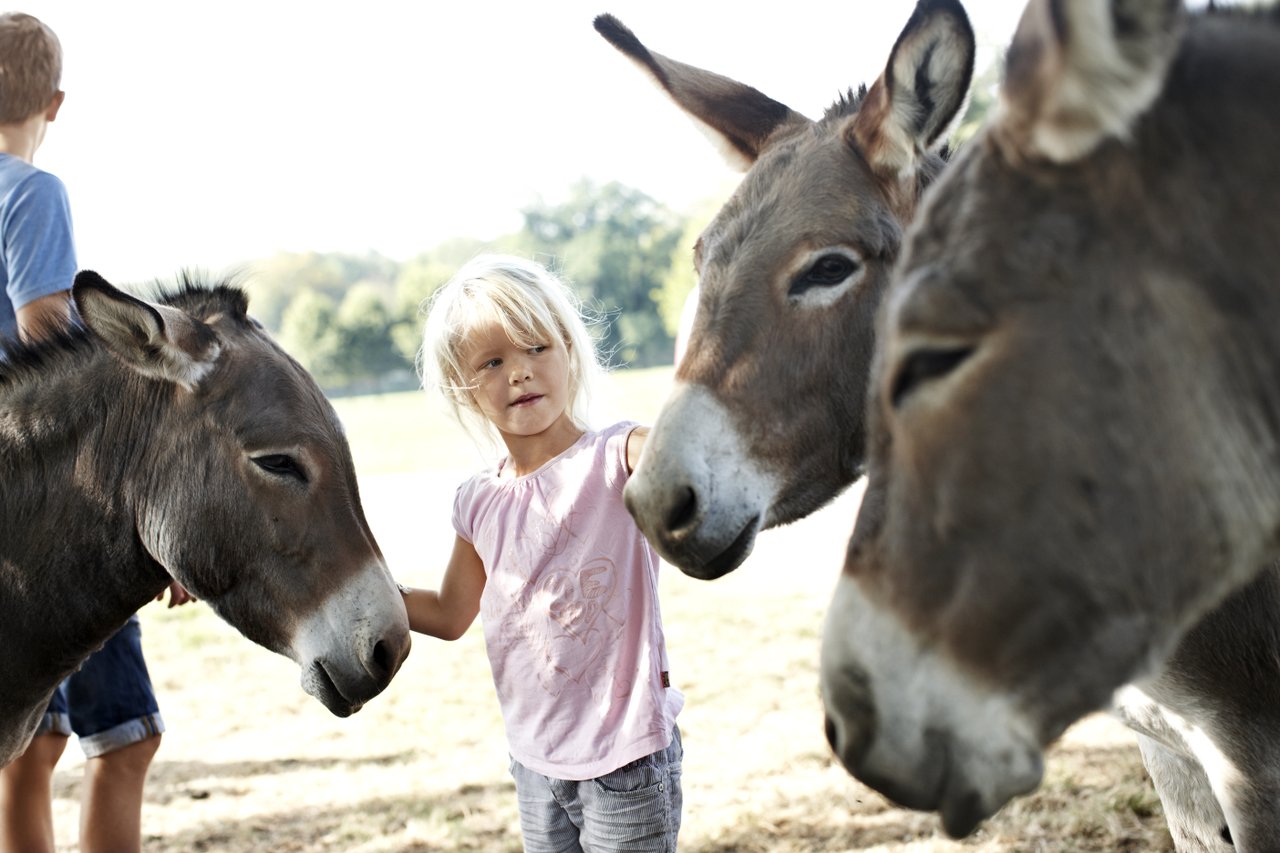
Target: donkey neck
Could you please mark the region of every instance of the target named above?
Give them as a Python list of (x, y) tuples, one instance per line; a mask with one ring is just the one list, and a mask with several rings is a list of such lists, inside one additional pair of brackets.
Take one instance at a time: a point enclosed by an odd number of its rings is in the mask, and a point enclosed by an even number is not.
[[(12, 660), (57, 661), (58, 667), (39, 670), (67, 673), (167, 584), (168, 574), (145, 552), (136, 530), (130, 501), (145, 445), (138, 432), (162, 423), (156, 404), (140, 383), (128, 381), (123, 371), (102, 351), (52, 354), (37, 371), (20, 365), (0, 382), (0, 534), (0, 619), (6, 625), (6, 640), (30, 647), (36, 653), (8, 655)], [(48, 685), (32, 684), (37, 693)], [(27, 682), (8, 680), (10, 686)]]

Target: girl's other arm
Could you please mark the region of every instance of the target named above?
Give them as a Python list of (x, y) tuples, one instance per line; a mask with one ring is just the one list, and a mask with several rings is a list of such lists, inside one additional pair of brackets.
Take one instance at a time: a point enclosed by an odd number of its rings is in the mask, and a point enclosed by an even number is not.
[(628, 434), (626, 451), (627, 457), (628, 474), (633, 473), (650, 430), (648, 426), (638, 426)]
[(446, 640), (455, 640), (461, 637), (474, 621), (478, 613), (486, 578), (483, 564), (473, 545), (459, 537), (455, 537), (455, 545), (439, 591), (408, 588), (402, 591), (411, 630)]

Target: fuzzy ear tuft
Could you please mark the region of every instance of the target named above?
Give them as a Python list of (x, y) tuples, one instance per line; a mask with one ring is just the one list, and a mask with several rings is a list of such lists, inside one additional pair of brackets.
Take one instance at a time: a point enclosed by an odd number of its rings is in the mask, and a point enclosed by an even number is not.
[(144, 301), (117, 289), (94, 271), (81, 271), (75, 278), (72, 293), (77, 309), (87, 328), (104, 342), (109, 351), (129, 368), (144, 376), (176, 384), (188, 391), (193, 391), (216, 364), (221, 348), (218, 337), (211, 328), (176, 308)]
[(1161, 92), (1186, 22), (1182, 0), (1030, 0), (1020, 21), (1007, 58), (1001, 113), (994, 130), (998, 139), (1027, 157), (1065, 163), (1082, 158), (1107, 138), (1126, 138), (1138, 118), (1149, 109)]
[(921, 0), (893, 47), (884, 72), (869, 91), (859, 112), (852, 118), (845, 132), (850, 143), (862, 153), (874, 171), (884, 176), (901, 177), (914, 173), (926, 152), (944, 143), (952, 126), (962, 117), (973, 73), (975, 57), (975, 38), (967, 16), (957, 0)]

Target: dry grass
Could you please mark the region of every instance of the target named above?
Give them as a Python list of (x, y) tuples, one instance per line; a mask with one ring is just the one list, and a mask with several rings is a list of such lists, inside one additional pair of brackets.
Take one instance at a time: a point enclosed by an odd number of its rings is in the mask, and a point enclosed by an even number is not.
[[(169, 730), (152, 768), (143, 816), (145, 850), (163, 853), (198, 851), (518, 851), (521, 843), (502, 730), (478, 625), (456, 644), (419, 639), (393, 685), (356, 716), (339, 721), (301, 691), (295, 665), (252, 645), (198, 604), (170, 612), (153, 604), (142, 612), (146, 651)], [(745, 567), (714, 583), (697, 582), (669, 569), (661, 584), (673, 679), (686, 693), (683, 851), (785, 853), (792, 851), (1170, 851), (1172, 846), (1131, 734), (1106, 717), (1092, 717), (1073, 728), (1048, 757), (1046, 781), (1035, 795), (1016, 801), (962, 843), (945, 838), (935, 816), (900, 810), (851, 779), (832, 759), (823, 738), (815, 672), (820, 626), (857, 503), (852, 493), (810, 519), (765, 535)], [(367, 515), (398, 578), (416, 585), (436, 584), (450, 538), (449, 503), (462, 471), (363, 475), (362, 486)], [(54, 782), (59, 851), (74, 850), (80, 773), (79, 751), (70, 746)]]

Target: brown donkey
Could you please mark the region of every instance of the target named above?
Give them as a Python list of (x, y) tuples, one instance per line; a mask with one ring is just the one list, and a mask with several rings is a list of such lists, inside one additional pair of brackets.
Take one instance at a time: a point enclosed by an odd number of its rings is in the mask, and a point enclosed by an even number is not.
[[(904, 229), (915, 204), (893, 204), (868, 170), (827, 171), (824, 192), (809, 192), (820, 176), (797, 180), (798, 171), (828, 162), (829, 154), (850, 156), (848, 139), (829, 132), (816, 144), (782, 163), (743, 158), (738, 140), (752, 136), (760, 116), (789, 117), (790, 122), (805, 122), (753, 89), (652, 53), (616, 20), (606, 16), (596, 21), (596, 28), (652, 76), (678, 105), (718, 138), (731, 163), (750, 168), (738, 193), (702, 235), (702, 246), (722, 246), (717, 253), (699, 252), (704, 286), (719, 291), (720, 323), (702, 325), (691, 342), (694, 351), (737, 352), (727, 366), (710, 357), (680, 372), (679, 389), (657, 423), (660, 453), (649, 455), (639, 468), (628, 493), (638, 520), (657, 542), (668, 542), (665, 555), (697, 576), (706, 576), (703, 543), (717, 518), (754, 516), (766, 508), (758, 502), (744, 505), (736, 472), (774, 465), (773, 481), (787, 485), (771, 496), (773, 506), (794, 505), (799, 492), (808, 506), (821, 504), (854, 481), (862, 462), (863, 395), (852, 393), (803, 396), (759, 389), (762, 376), (791, 383), (794, 389), (832, 384), (870, 366), (865, 356), (874, 341), (871, 315), (884, 283), (874, 280), (870, 307), (861, 302), (868, 294), (853, 289), (811, 312), (817, 329), (844, 322), (844, 334), (819, 358), (804, 326), (796, 323), (794, 336), (775, 331), (767, 350), (749, 348), (725, 336), (741, 336), (772, 325), (778, 307), (769, 301), (776, 283), (764, 271), (777, 268), (785, 257), (805, 250), (803, 225), (854, 234), (878, 212)], [(1280, 603), (1280, 573), (1274, 572), (1214, 612), (1185, 642), (1157, 680), (1146, 683), (1146, 695), (1128, 690), (1116, 712), (1134, 728), (1174, 836), (1182, 849), (1229, 850), (1221, 836), (1225, 822), (1198, 755), (1212, 762), (1213, 741), (1194, 749), (1177, 731), (1176, 720), (1212, 715), (1221, 720), (1255, 719), (1256, 696), (1274, 696), (1280, 709), (1280, 669), (1259, 658), (1257, 649), (1273, 648)], [(967, 40), (968, 28), (958, 4), (921, 3), (899, 40), (895, 57), (930, 29)], [(732, 432), (748, 433), (757, 422), (789, 425), (740, 441), (747, 460), (726, 454), (709, 459), (687, 450), (715, 445), (725, 434), (724, 419), (702, 420), (687, 407), (701, 396), (733, 416)], [(922, 152), (895, 185), (919, 197), (942, 162), (936, 156)], [(683, 484), (692, 482), (698, 513), (671, 525), (669, 515), (684, 499)], [(1250, 749), (1249, 739), (1234, 737), (1235, 726), (1220, 726), (1213, 737), (1229, 753)], [(948, 66), (959, 77), (943, 91), (964, 91), (972, 68), (956, 61)], [(912, 69), (891, 59), (881, 85)], [(800, 478), (789, 467), (815, 461), (827, 462)], [(889, 234), (888, 258), (897, 257), (899, 234)], [(947, 28), (930, 18), (942, 14), (958, 19)], [(738, 561), (750, 552), (749, 540), (733, 550)], [(853, 105), (844, 101), (831, 109), (841, 115)], [(730, 370), (753, 381), (730, 381)], [(870, 125), (863, 125), (864, 138), (876, 135)], [(727, 560), (714, 573), (734, 568)], [(729, 232), (745, 235), (736, 243)], [(866, 241), (845, 237), (854, 246)]]
[(386, 687), (410, 649), (405, 609), (362, 512), (349, 450), (336, 414), (312, 379), (246, 313), (246, 298), (237, 288), (189, 283), (155, 304), (126, 295), (89, 271), (77, 275), (72, 294), (86, 328), (47, 344), (10, 350), (0, 358), (0, 641), (0, 767), (24, 749), (56, 685), (172, 579), (178, 580), (250, 639), (298, 662), (304, 688), (338, 716), (350, 714)]
[(937, 150), (965, 100), (974, 61), (974, 38), (963, 8), (953, 2), (922, 2), (895, 43), (883, 76), (869, 89), (840, 98), (817, 123), (741, 83), (652, 53), (612, 16), (597, 18), (596, 29), (644, 70), (717, 141), (730, 162), (748, 170), (739, 188), (702, 234), (694, 253), (701, 286), (688, 354), (677, 368), (675, 390), (656, 420), (641, 463), (626, 488), (627, 507), (661, 554), (693, 577), (713, 578), (733, 569), (749, 554), (758, 530), (803, 517), (828, 501), (860, 474), (862, 464), (863, 402), (873, 343), (873, 321), (906, 225), (923, 188), (944, 163)]
[[(1205, 13), (1189, 17), (1171, 0), (1031, 0), (1009, 53), (1001, 113), (938, 179), (912, 229), (882, 315), (868, 399), (868, 489), (824, 633), (822, 684), (834, 747), (852, 773), (909, 806), (939, 810), (950, 833), (965, 834), (1009, 799), (1039, 784), (1042, 748), (1075, 719), (1110, 702), (1114, 691), (1131, 682), (1157, 701), (1182, 697), (1180, 712), (1153, 722), (1200, 759), (1228, 825), (1218, 839), (1181, 839), (1188, 849), (1280, 850), (1280, 638), (1274, 624), (1280, 541), (1280, 287), (1280, 161), (1275, 154), (1280, 132), (1280, 13)], [(1226, 613), (1253, 620), (1251, 648), (1232, 648)]]

